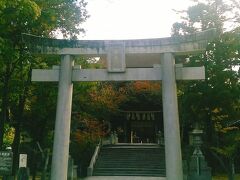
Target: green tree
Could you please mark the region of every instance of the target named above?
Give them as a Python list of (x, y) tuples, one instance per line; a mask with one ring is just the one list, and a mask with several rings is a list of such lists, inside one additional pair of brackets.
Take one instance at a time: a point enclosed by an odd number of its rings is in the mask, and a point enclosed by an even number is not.
[[(31, 69), (34, 68), (41, 67), (44, 63), (47, 67), (53, 62), (48, 62), (52, 57), (35, 57), (29, 54), (22, 41), (21, 34), (24, 33), (28, 33), (46, 37), (51, 37), (60, 32), (66, 37), (71, 38), (76, 38), (76, 36), (84, 31), (81, 27), (81, 23), (85, 21), (88, 17), (86, 9), (86, 2), (83, 0), (79, 1), (71, 0), (62, 0), (58, 1), (52, 0), (48, 1), (42, 0), (2, 0), (0, 3), (0, 93), (0, 148), (4, 148), (3, 140), (6, 124), (15, 129), (13, 148), (14, 154), (16, 156), (14, 164), (17, 164), (17, 160), (20, 138), (20, 133), (26, 120), (26, 113), (28, 110), (31, 99), (30, 95), (34, 85), (30, 82), (31, 76)], [(49, 112), (44, 111), (45, 106), (41, 111), (48, 114)], [(30, 117), (34, 119), (34, 116)]]
[[(185, 131), (190, 131), (193, 121), (197, 121), (201, 123), (205, 131), (205, 141), (207, 145), (206, 147), (214, 147), (209, 149), (225, 168), (229, 175), (230, 180), (232, 177), (232, 166), (236, 153), (240, 150), (238, 145), (240, 135), (239, 130), (233, 131), (225, 127), (230, 121), (239, 119), (239, 112), (235, 108), (240, 106), (240, 79), (239, 72), (234, 69), (240, 65), (240, 60), (239, 51), (240, 47), (239, 38), (239, 12), (234, 12), (237, 8), (239, 11), (239, 3), (232, 0), (230, 4), (220, 0), (208, 0), (206, 1), (194, 1), (197, 3), (184, 11), (185, 15), (183, 21), (179, 23), (174, 23), (172, 31), (174, 36), (178, 36), (183, 34), (187, 34), (212, 28), (216, 28), (218, 33), (218, 37), (208, 45), (206, 52), (199, 55), (184, 57), (178, 57), (177, 61), (184, 63), (185, 66), (205, 66), (206, 72), (206, 81), (190, 83), (179, 83), (179, 87), (181, 119), (184, 123)], [(226, 31), (225, 27), (230, 24), (234, 20), (234, 27)], [(232, 146), (232, 142), (236, 142), (236, 146)], [(223, 156), (225, 152), (229, 156)], [(227, 161), (222, 160), (227, 157)], [(212, 151), (212, 149), (217, 150), (219, 151)]]

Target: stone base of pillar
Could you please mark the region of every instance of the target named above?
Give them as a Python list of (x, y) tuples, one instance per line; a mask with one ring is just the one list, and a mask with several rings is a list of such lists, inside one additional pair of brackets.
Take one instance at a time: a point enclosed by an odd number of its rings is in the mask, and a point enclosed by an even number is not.
[(208, 166), (206, 161), (203, 155), (199, 149), (200, 152), (194, 153), (191, 158), (189, 165), (189, 169), (188, 180), (210, 180), (212, 179), (211, 168), (209, 167)]
[(68, 176), (67, 180), (77, 180), (77, 167), (78, 166), (74, 165), (74, 161), (72, 157), (69, 155), (68, 164), (68, 171), (67, 176)]
[(188, 180), (188, 164), (187, 160), (183, 160), (183, 180)]
[(17, 180), (29, 180), (29, 176), (30, 172), (29, 174), (29, 168), (25, 167), (20, 167), (18, 171), (17, 178)]

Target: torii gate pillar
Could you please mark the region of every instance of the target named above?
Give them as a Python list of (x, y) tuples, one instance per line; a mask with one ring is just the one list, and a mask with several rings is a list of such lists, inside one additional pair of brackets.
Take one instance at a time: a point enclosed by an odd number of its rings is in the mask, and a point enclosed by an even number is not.
[(59, 77), (57, 106), (56, 117), (54, 136), (53, 153), (52, 161), (51, 176), (51, 180), (59, 180), (63, 179), (65, 180), (67, 179), (67, 175), (66, 171), (68, 168), (68, 161), (70, 134), (71, 117), (72, 97), (73, 88), (72, 77), (72, 71), (74, 63), (70, 55), (62, 55), (61, 57), (61, 61)]
[(181, 147), (180, 135), (179, 120), (178, 112), (177, 93), (176, 84), (175, 61), (174, 56), (170, 53), (164, 53), (161, 58), (162, 70), (162, 95), (163, 107), (164, 131), (165, 147), (166, 169), (166, 174), (167, 180), (182, 180), (183, 178), (182, 162)]

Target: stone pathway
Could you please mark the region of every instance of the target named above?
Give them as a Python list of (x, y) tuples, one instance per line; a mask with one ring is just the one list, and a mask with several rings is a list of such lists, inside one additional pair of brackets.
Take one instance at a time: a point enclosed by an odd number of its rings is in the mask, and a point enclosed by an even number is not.
[(166, 180), (166, 178), (164, 177), (145, 177), (141, 176), (143, 177), (126, 176), (94, 176), (90, 177), (87, 177), (81, 180)]

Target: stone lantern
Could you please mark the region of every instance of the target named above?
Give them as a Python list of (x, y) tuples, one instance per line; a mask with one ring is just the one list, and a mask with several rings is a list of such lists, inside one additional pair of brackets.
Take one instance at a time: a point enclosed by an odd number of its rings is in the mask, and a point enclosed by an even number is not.
[(199, 127), (197, 124), (195, 128), (191, 133), (192, 139), (192, 144), (194, 148), (194, 151), (192, 156), (191, 157), (189, 165), (189, 180), (210, 180), (212, 179), (211, 174), (211, 168), (209, 167), (208, 166), (203, 154), (201, 150), (201, 147), (203, 143), (202, 139), (203, 131), (204, 130), (199, 129)]
[(192, 134), (192, 142), (193, 140), (192, 144), (193, 142), (194, 151), (193, 155), (195, 154), (202, 155), (201, 149), (200, 149), (203, 143), (202, 138), (203, 130), (199, 129), (194, 129), (191, 134)]

